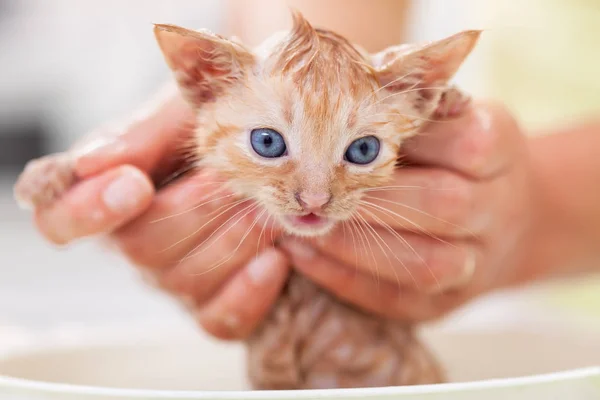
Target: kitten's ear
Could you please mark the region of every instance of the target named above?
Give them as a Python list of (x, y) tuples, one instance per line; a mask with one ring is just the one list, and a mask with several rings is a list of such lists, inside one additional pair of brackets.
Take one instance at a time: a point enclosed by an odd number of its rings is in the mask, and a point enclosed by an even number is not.
[(229, 87), (242, 79), (254, 63), (254, 56), (240, 44), (208, 32), (191, 30), (176, 26), (157, 24), (154, 28), (154, 33), (167, 64), (172, 71), (183, 95), (192, 105), (197, 106), (212, 100)]
[(434, 96), (431, 90), (441, 93), (441, 91), (427, 88), (438, 88), (447, 84), (450, 79), (454, 76), (474, 47), (482, 31), (474, 30), (460, 32), (450, 37), (421, 46), (406, 45), (391, 47), (373, 55), (372, 60), (381, 86), (385, 86), (386, 90), (396, 92), (406, 90), (410, 90), (417, 93), (426, 101), (436, 102), (440, 97)]

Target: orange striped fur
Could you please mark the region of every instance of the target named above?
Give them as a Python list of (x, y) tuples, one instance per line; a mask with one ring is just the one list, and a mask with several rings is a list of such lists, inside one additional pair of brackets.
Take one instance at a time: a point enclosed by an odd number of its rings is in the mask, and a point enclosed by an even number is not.
[[(206, 31), (194, 31), (168, 25), (156, 25), (155, 33), (164, 55), (184, 95), (198, 110), (196, 145), (201, 164), (217, 169), (227, 178), (232, 189), (259, 202), (291, 232), (304, 235), (322, 234), (340, 220), (348, 219), (355, 212), (364, 190), (384, 185), (390, 180), (402, 142), (416, 133), (425, 119), (432, 118), (446, 86), (479, 37), (479, 31), (467, 31), (424, 46), (398, 46), (370, 55), (332, 31), (315, 28), (298, 13), (293, 13), (294, 24), (290, 31), (276, 34), (254, 50)], [(300, 191), (331, 193), (332, 199), (322, 212), (332, 223), (320, 232), (295, 232), (282, 217), (302, 214), (303, 210), (293, 195)], [(288, 156), (275, 159), (264, 159), (253, 153), (249, 139), (250, 130), (262, 127), (273, 128), (285, 138)], [(366, 135), (376, 135), (381, 143), (380, 155), (373, 163), (363, 166), (350, 164), (344, 160), (345, 150), (352, 141)]]

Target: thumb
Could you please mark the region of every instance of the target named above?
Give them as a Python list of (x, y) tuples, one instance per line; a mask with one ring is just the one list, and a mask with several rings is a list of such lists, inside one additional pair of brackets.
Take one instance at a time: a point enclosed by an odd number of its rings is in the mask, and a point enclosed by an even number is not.
[(75, 173), (80, 178), (85, 178), (118, 166), (126, 164), (134, 166), (153, 177), (160, 177), (170, 173), (177, 165), (181, 158), (177, 156), (178, 150), (183, 148), (186, 139), (190, 137), (194, 127), (194, 114), (191, 108), (182, 98), (174, 85), (169, 84), (154, 97), (150, 102), (139, 109), (136, 115), (127, 119), (126, 123), (119, 124), (114, 128), (104, 128), (90, 134), (85, 140), (78, 144), (71, 150), (74, 160)]

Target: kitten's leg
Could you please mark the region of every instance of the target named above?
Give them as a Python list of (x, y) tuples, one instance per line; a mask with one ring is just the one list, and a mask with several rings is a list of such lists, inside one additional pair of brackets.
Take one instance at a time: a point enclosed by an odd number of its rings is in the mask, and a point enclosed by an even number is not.
[(247, 342), (249, 377), (254, 389), (273, 390), (341, 388), (412, 385), (441, 383), (445, 380), (444, 372), (433, 355), (421, 342), (413, 326), (401, 322), (382, 319), (342, 303), (304, 277), (293, 272), (286, 287), (269, 317)]
[(33, 209), (48, 206), (74, 185), (77, 179), (74, 170), (73, 161), (71, 155), (65, 152), (48, 155), (28, 162), (18, 179), (14, 187), (14, 196), (20, 206), (27, 209)]
[(443, 93), (434, 114), (435, 118), (446, 118), (455, 117), (461, 114), (471, 101), (471, 97), (457, 88), (458, 87), (451, 86)]

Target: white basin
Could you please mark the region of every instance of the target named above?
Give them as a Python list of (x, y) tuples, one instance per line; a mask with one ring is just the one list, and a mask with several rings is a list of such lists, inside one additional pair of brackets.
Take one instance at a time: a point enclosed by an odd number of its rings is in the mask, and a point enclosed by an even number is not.
[(595, 331), (585, 333), (539, 326), (534, 330), (512, 328), (499, 331), (450, 331), (438, 328), (424, 332), (426, 338), (448, 369), (452, 382), (447, 384), (394, 388), (313, 391), (247, 391), (243, 347), (189, 334), (153, 334), (151, 329), (98, 334), (80, 332), (76, 339), (44, 340), (33, 346), (23, 346), (0, 357), (0, 399), (21, 400), (198, 399), (309, 399), (324, 398), (347, 399), (394, 399), (398, 398), (435, 400), (500, 399), (600, 399), (600, 336)]

